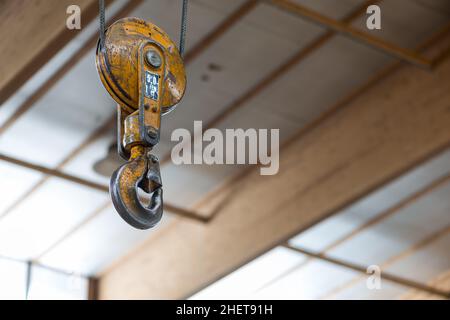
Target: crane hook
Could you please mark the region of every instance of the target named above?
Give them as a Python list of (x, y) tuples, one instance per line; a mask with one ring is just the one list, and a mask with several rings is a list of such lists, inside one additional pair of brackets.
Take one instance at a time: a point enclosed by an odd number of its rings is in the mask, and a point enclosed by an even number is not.
[[(153, 227), (160, 221), (163, 213), (163, 193), (158, 159), (149, 153), (160, 141), (161, 117), (175, 108), (183, 97), (186, 87), (186, 77), (183, 59), (175, 44), (164, 31), (152, 23), (136, 18), (125, 18), (117, 21), (109, 27), (104, 35), (104, 43), (99, 42), (97, 48), (96, 62), (99, 75), (104, 87), (117, 103), (118, 127), (117, 141), (119, 156), (128, 161), (113, 173), (110, 184), (110, 192), (115, 208), (123, 219), (135, 228), (146, 229)], [(140, 189), (151, 195), (149, 205), (143, 205), (139, 196)]]
[[(110, 190), (112, 201), (119, 215), (128, 223), (134, 227), (140, 229), (148, 229), (154, 226), (161, 220), (163, 212), (163, 191), (158, 158), (150, 153), (143, 146), (137, 146), (132, 149), (130, 161), (124, 164), (113, 173), (110, 183)], [(139, 188), (151, 195), (149, 204), (145, 207), (141, 202), (138, 191)]]

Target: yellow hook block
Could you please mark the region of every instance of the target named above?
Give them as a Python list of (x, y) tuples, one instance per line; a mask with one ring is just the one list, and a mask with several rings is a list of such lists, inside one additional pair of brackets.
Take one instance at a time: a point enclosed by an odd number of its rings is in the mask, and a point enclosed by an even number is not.
[(143, 41), (149, 41), (158, 45), (164, 52), (165, 62), (167, 66), (164, 74), (161, 107), (161, 113), (164, 115), (173, 109), (180, 101), (184, 94), (186, 86), (186, 75), (183, 61), (175, 44), (163, 30), (157, 26), (149, 22), (136, 18), (125, 18), (117, 21), (108, 28), (105, 38), (104, 48), (98, 47), (96, 58), (96, 62), (101, 81), (114, 100), (129, 114), (138, 109), (139, 103), (139, 50), (140, 46)]

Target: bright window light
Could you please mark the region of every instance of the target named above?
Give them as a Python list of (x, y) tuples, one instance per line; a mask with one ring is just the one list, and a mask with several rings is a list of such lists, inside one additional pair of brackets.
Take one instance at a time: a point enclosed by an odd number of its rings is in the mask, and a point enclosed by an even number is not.
[(206, 299), (210, 300), (219, 299), (254, 299), (256, 292), (287, 271), (304, 261), (305, 257), (302, 255), (285, 248), (279, 247), (270, 251), (227, 276), (194, 295), (189, 299)]
[[(88, 280), (84, 277), (78, 275), (65, 273), (46, 267), (33, 265), (31, 268), (30, 279), (28, 294), (28, 299), (33, 300), (83, 300), (88, 298)], [(0, 257), (0, 300), (22, 300), (27, 298), (27, 276), (28, 263), (19, 261), (4, 257)]]
[(31, 300), (82, 300), (87, 299), (88, 285), (87, 279), (77, 275), (66, 274), (49, 269), (37, 266), (32, 268), (31, 281), (28, 298)]
[(19, 262), (12, 260), (0, 258), (0, 300), (19, 300), (25, 298), (26, 276), (26, 264), (22, 262)]

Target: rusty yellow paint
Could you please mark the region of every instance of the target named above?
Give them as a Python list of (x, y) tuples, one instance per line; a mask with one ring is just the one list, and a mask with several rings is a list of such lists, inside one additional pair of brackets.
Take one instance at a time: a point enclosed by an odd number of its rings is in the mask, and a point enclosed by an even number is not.
[(129, 154), (133, 147), (142, 144), (140, 135), (139, 116), (139, 112), (135, 110), (135, 112), (128, 116), (124, 120), (124, 132), (122, 142), (124, 148)]
[(139, 210), (136, 207), (137, 202), (135, 197), (137, 196), (136, 191), (136, 184), (144, 177), (147, 170), (146, 148), (142, 146), (138, 145), (131, 148), (131, 153), (130, 160), (126, 166), (124, 166), (124, 169), (121, 175), (121, 179), (118, 180), (118, 185), (116, 186), (120, 193), (123, 203), (127, 205), (127, 207), (135, 211)]

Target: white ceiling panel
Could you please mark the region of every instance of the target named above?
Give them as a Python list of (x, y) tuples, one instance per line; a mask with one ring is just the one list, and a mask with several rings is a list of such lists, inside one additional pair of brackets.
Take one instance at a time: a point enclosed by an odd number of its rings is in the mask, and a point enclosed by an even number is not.
[(86, 188), (76, 184), (55, 178), (52, 178), (43, 186), (24, 201), (13, 211), (0, 221), (0, 255), (24, 259), (28, 259), (37, 256), (44, 251), (76, 225), (89, 215), (97, 207), (109, 200), (105, 193)]
[(31, 281), (28, 295), (28, 299), (33, 300), (84, 300), (88, 298), (88, 279), (79, 276), (75, 274), (66, 274), (38, 266), (33, 266), (31, 273)]
[(44, 176), (39, 172), (25, 169), (15, 165), (10, 164), (6, 162), (0, 162), (0, 195), (1, 193), (0, 202), (0, 224), (1, 222), (1, 217), (6, 209), (10, 207), (14, 203), (25, 195), (29, 189)]
[(239, 171), (242, 167), (230, 165), (180, 165), (178, 166), (170, 163), (162, 168), (161, 172), (164, 186), (164, 197), (172, 204), (184, 207), (190, 207), (203, 198), (207, 193), (223, 183), (229, 177)]
[(115, 211), (111, 206), (97, 215), (89, 222), (72, 234), (52, 250), (40, 258), (40, 262), (46, 265), (72, 272), (76, 272), (88, 275), (94, 275), (102, 271), (121, 256), (128, 252), (131, 248), (136, 246), (143, 241), (151, 237), (157, 236), (159, 230), (163, 230), (171, 220), (170, 214), (165, 214), (161, 223), (151, 230), (137, 230), (128, 225)]
[(112, 143), (116, 141), (116, 136), (112, 132), (108, 132), (96, 140), (87, 145), (79, 154), (66, 164), (63, 166), (62, 171), (69, 174), (95, 182), (107, 185), (109, 182), (109, 177), (105, 177), (94, 171), (94, 164), (98, 161), (107, 158), (108, 149)]
[(21, 300), (25, 298), (26, 278), (26, 264), (24, 263), (0, 257), (0, 300)]

